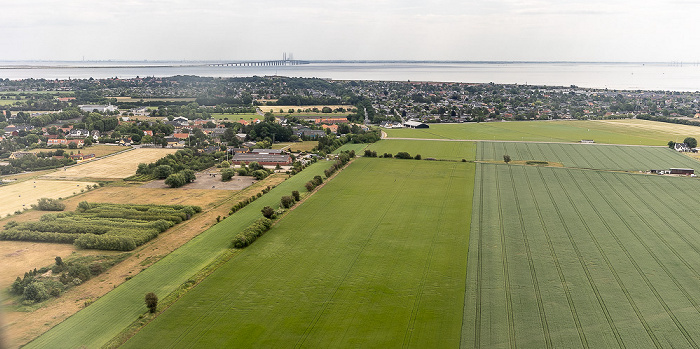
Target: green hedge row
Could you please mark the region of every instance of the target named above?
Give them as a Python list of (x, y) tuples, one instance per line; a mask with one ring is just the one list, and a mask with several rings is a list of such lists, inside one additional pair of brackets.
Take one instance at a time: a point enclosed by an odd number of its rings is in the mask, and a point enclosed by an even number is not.
[(254, 223), (238, 234), (236, 235), (232, 241), (232, 247), (237, 248), (244, 248), (248, 246), (254, 242), (258, 237), (262, 236), (265, 232), (269, 230), (273, 223), (272, 219), (264, 218), (260, 218), (254, 222)]

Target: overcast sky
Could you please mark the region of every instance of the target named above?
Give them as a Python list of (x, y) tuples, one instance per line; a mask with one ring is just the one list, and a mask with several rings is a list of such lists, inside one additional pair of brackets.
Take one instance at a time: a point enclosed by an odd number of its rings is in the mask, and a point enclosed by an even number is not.
[(582, 61), (700, 61), (700, 0), (639, 1), (625, 0), (492, 0), (437, 0), (427, 1), (405, 0), (363, 0), (341, 1), (305, 0), (203, 0), (197, 1), (175, 0), (0, 0), (3, 15), (0, 21), (0, 60), (156, 60), (232, 60), (281, 58), (283, 52), (293, 52), (296, 59), (347, 59), (466, 60)]

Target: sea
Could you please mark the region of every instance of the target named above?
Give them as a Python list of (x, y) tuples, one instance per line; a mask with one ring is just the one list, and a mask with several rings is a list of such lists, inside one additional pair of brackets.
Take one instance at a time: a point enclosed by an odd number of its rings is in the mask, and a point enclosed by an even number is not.
[(30, 61), (0, 62), (0, 78), (13, 80), (33, 78), (44, 79), (130, 78), (151, 76), (162, 77), (181, 75), (214, 77), (280, 76), (330, 79), (335, 80), (416, 81), (562, 86), (575, 86), (589, 88), (619, 90), (689, 91), (694, 92), (700, 91), (700, 63), (674, 62), (661, 63), (587, 62), (434, 62), (380, 61), (311, 61), (307, 64), (282, 66), (215, 66), (215, 64), (228, 62), (123, 61), (68, 62)]

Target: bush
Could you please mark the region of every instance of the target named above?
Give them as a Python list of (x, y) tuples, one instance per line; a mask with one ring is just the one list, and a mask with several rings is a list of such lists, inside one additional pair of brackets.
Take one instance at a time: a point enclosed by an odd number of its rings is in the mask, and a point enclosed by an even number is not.
[(418, 154), (413, 158), (416, 160), (421, 160), (422, 158), (420, 154)]
[(156, 167), (154, 171), (154, 174), (158, 179), (162, 179), (166, 178), (172, 174), (173, 174), (173, 170), (171, 166), (167, 165), (161, 165)]
[(184, 186), (187, 182), (184, 176), (180, 173), (176, 173), (168, 176), (165, 181), (165, 184), (172, 188), (176, 188)]
[(63, 211), (65, 208), (65, 204), (56, 199), (46, 198), (42, 198), (38, 200), (37, 208), (40, 210), (45, 211)]
[(150, 292), (145, 295), (145, 303), (151, 314), (156, 312), (158, 302), (158, 298), (156, 294), (152, 292)]
[(238, 175), (241, 176), (247, 176), (249, 172), (247, 168), (243, 167), (237, 170)]
[(293, 206), (295, 202), (295, 199), (291, 196), (283, 196), (281, 199), (281, 206), (288, 209), (289, 208)]
[(275, 211), (272, 207), (268, 206), (265, 206), (261, 211), (261, 212), (265, 218), (271, 219), (274, 217)]
[(234, 169), (226, 168), (221, 171), (221, 177), (222, 181), (230, 181), (235, 174), (236, 173)]
[(323, 178), (321, 176), (317, 175), (312, 179), (313, 184), (316, 186), (321, 185), (323, 182)]
[(260, 218), (251, 225), (241, 232), (235, 236), (232, 242), (232, 247), (237, 248), (244, 248), (248, 246), (253, 243), (256, 239), (264, 234), (272, 226), (273, 220), (266, 218)]
[(413, 158), (409, 153), (405, 152), (398, 152), (395, 156), (395, 158), (400, 159), (411, 159)]
[(46, 288), (42, 282), (34, 281), (25, 287), (23, 293), (23, 299), (28, 300), (35, 302), (40, 302), (44, 300), (49, 298), (49, 294)]
[(292, 190), (292, 195), (295, 201), (300, 201), (300, 195), (299, 191), (294, 190), (293, 192)]
[(315, 187), (314, 183), (311, 181), (310, 181), (305, 184), (305, 189), (306, 187), (307, 191), (312, 192)]

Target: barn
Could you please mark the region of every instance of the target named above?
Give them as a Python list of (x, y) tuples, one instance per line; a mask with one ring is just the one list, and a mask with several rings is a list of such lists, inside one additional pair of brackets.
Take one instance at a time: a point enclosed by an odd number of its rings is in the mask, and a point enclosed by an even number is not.
[(680, 168), (671, 168), (670, 170), (670, 174), (690, 175), (693, 175), (694, 173), (694, 169)]
[(416, 121), (406, 121), (405, 123), (404, 121), (404, 126), (410, 128), (429, 128), (429, 125), (425, 123), (423, 123)]

